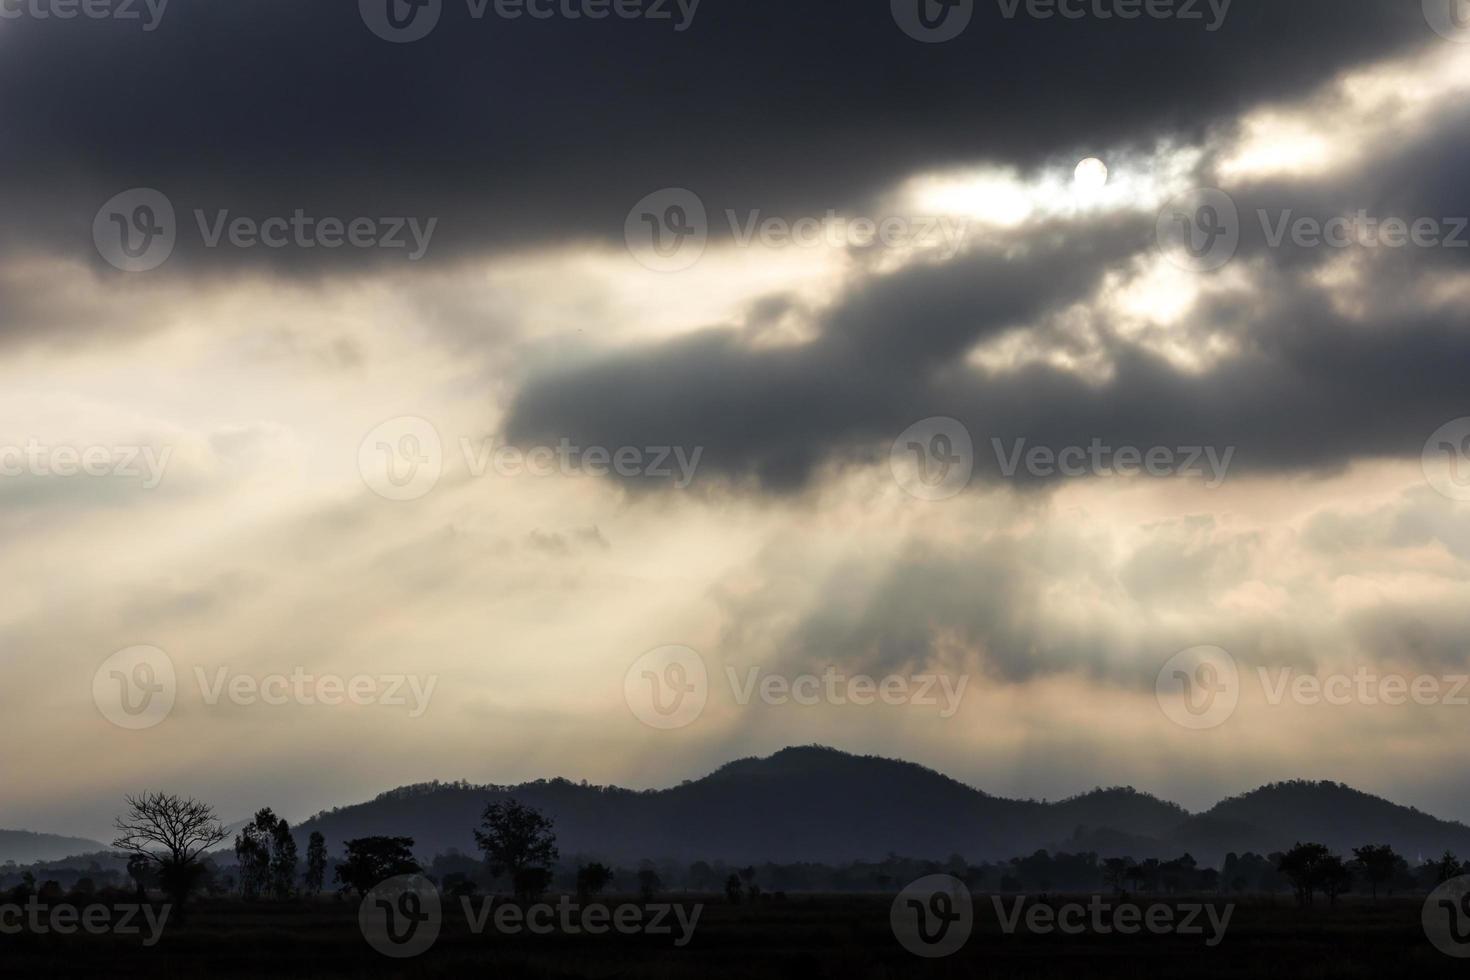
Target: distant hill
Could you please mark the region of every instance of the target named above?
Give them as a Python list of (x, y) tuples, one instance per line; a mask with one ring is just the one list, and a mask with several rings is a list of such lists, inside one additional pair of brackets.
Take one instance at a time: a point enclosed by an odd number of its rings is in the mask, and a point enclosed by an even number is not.
[(0, 830), (0, 864), (12, 861), (18, 864), (25, 864), (40, 861), (53, 861), (68, 857), (106, 850), (103, 844), (93, 840), (17, 830)]
[(840, 863), (881, 858), (891, 853), (942, 860), (956, 853), (971, 861), (1003, 859), (1039, 850), (1090, 850), (1106, 856), (1174, 857), (1187, 850), (1202, 862), (1216, 863), (1229, 851), (1280, 851), (1298, 840), (1318, 840), (1340, 851), (1366, 843), (1388, 843), (1409, 857), (1451, 850), (1470, 855), (1470, 826), (1441, 820), (1337, 784), (1296, 782), (1272, 785), (1223, 802), (1200, 815), (1130, 788), (1101, 789), (1058, 802), (1021, 801), (991, 796), (925, 767), (903, 761), (848, 754), (823, 747), (805, 747), (733, 762), (700, 779), (662, 790), (638, 791), (548, 779), (512, 787), (436, 784), (399, 788), (369, 802), (320, 814), (296, 827), (299, 838), (320, 830), (335, 855), (345, 839), (373, 835), (412, 835), (420, 855), (474, 850), (473, 832), (487, 803), (512, 796), (552, 816), (563, 856), (593, 856), (621, 862), (654, 859)]

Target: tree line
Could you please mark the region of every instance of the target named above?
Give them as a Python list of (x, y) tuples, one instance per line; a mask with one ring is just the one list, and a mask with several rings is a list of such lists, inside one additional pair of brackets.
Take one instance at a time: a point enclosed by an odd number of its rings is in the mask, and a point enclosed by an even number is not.
[[(586, 899), (602, 894), (615, 880), (636, 881), (638, 894), (648, 900), (667, 887), (723, 894), (732, 903), (780, 900), (787, 891), (886, 891), (928, 874), (947, 872), (975, 891), (1084, 891), (1110, 888), (1117, 892), (1167, 894), (1292, 892), (1300, 906), (1312, 906), (1320, 895), (1332, 904), (1353, 890), (1364, 890), (1376, 900), (1381, 893), (1424, 891), (1470, 870), (1451, 852), (1413, 867), (1388, 844), (1369, 844), (1353, 849), (1351, 857), (1335, 855), (1323, 844), (1299, 842), (1283, 853), (1227, 855), (1221, 868), (1200, 867), (1189, 853), (1171, 860), (1099, 857), (1094, 853), (1037, 852), (1005, 862), (971, 864), (958, 854), (941, 863), (897, 857), (834, 868), (819, 864), (729, 866), (698, 861), (688, 866), (644, 861), (636, 871), (621, 871), (596, 860), (577, 860), (562, 868), (552, 821), (541, 812), (511, 799), (487, 805), (474, 832), (479, 857), (452, 853), (436, 856), (426, 868), (413, 854), (413, 837), (372, 836), (343, 841), (341, 861), (331, 862), (322, 833), (309, 834), (304, 864), (291, 826), (269, 808), (260, 809), (234, 838), (235, 873), (222, 875), (208, 853), (228, 838), (209, 805), (163, 792), (126, 797), (128, 812), (116, 821), (118, 835), (111, 845), (127, 856), (126, 873), (138, 897), (155, 888), (163, 892), (181, 913), (190, 896), (200, 889), (211, 895), (235, 893), (247, 900), (313, 898), (333, 885), (339, 895), (364, 895), (382, 881), (399, 875), (428, 874), (450, 895), (473, 894), (488, 878), (507, 880), (517, 900), (531, 900), (553, 888), (563, 887)], [(37, 889), (34, 875), (26, 871), (11, 896), (39, 894), (59, 902), (65, 895), (54, 880)], [(104, 871), (94, 863), (92, 873), (74, 882), (74, 891), (91, 894)]]

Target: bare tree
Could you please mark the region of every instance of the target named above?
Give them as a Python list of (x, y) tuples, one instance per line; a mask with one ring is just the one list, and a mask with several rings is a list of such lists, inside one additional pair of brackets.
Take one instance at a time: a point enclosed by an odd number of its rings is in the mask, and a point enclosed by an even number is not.
[(175, 914), (182, 917), (185, 900), (205, 870), (201, 858), (205, 851), (225, 840), (227, 835), (210, 806), (194, 799), (159, 792), (125, 797), (130, 813), (114, 821), (118, 836), (112, 843), (113, 848), (145, 857), (157, 865), (160, 884), (175, 903)]

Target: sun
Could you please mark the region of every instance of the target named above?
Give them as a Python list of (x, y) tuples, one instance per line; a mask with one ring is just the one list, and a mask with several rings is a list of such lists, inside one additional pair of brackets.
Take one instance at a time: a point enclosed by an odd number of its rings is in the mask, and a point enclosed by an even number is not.
[(1081, 161), (1077, 166), (1074, 173), (1074, 184), (1077, 190), (1089, 194), (1101, 191), (1107, 183), (1110, 174), (1106, 165), (1101, 159), (1090, 157)]

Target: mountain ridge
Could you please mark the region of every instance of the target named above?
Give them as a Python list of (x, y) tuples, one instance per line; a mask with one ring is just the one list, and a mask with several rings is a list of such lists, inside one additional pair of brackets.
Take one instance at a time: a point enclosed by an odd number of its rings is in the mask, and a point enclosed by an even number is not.
[(852, 754), (824, 746), (798, 746), (724, 763), (705, 776), (662, 789), (633, 790), (554, 778), (511, 785), (455, 783), (416, 784), (388, 791), (367, 802), (322, 812), (296, 826), (299, 835), (322, 831), (334, 853), (343, 839), (378, 834), (412, 836), (420, 853), (474, 852), (473, 831), (486, 804), (512, 796), (547, 813), (555, 821), (562, 854), (625, 861), (655, 859), (841, 863), (899, 853), (936, 859), (959, 853), (970, 860), (999, 860), (1044, 850), (1093, 850), (1106, 856), (1169, 857), (1188, 851), (1201, 861), (1217, 862), (1229, 851), (1267, 853), (1310, 838), (1342, 852), (1367, 843), (1390, 843), (1402, 853), (1470, 852), (1470, 828), (1330, 781), (1296, 780), (1274, 783), (1222, 800), (1200, 814), (1132, 787), (1097, 788), (1054, 802), (995, 797), (921, 764), (878, 756)]

